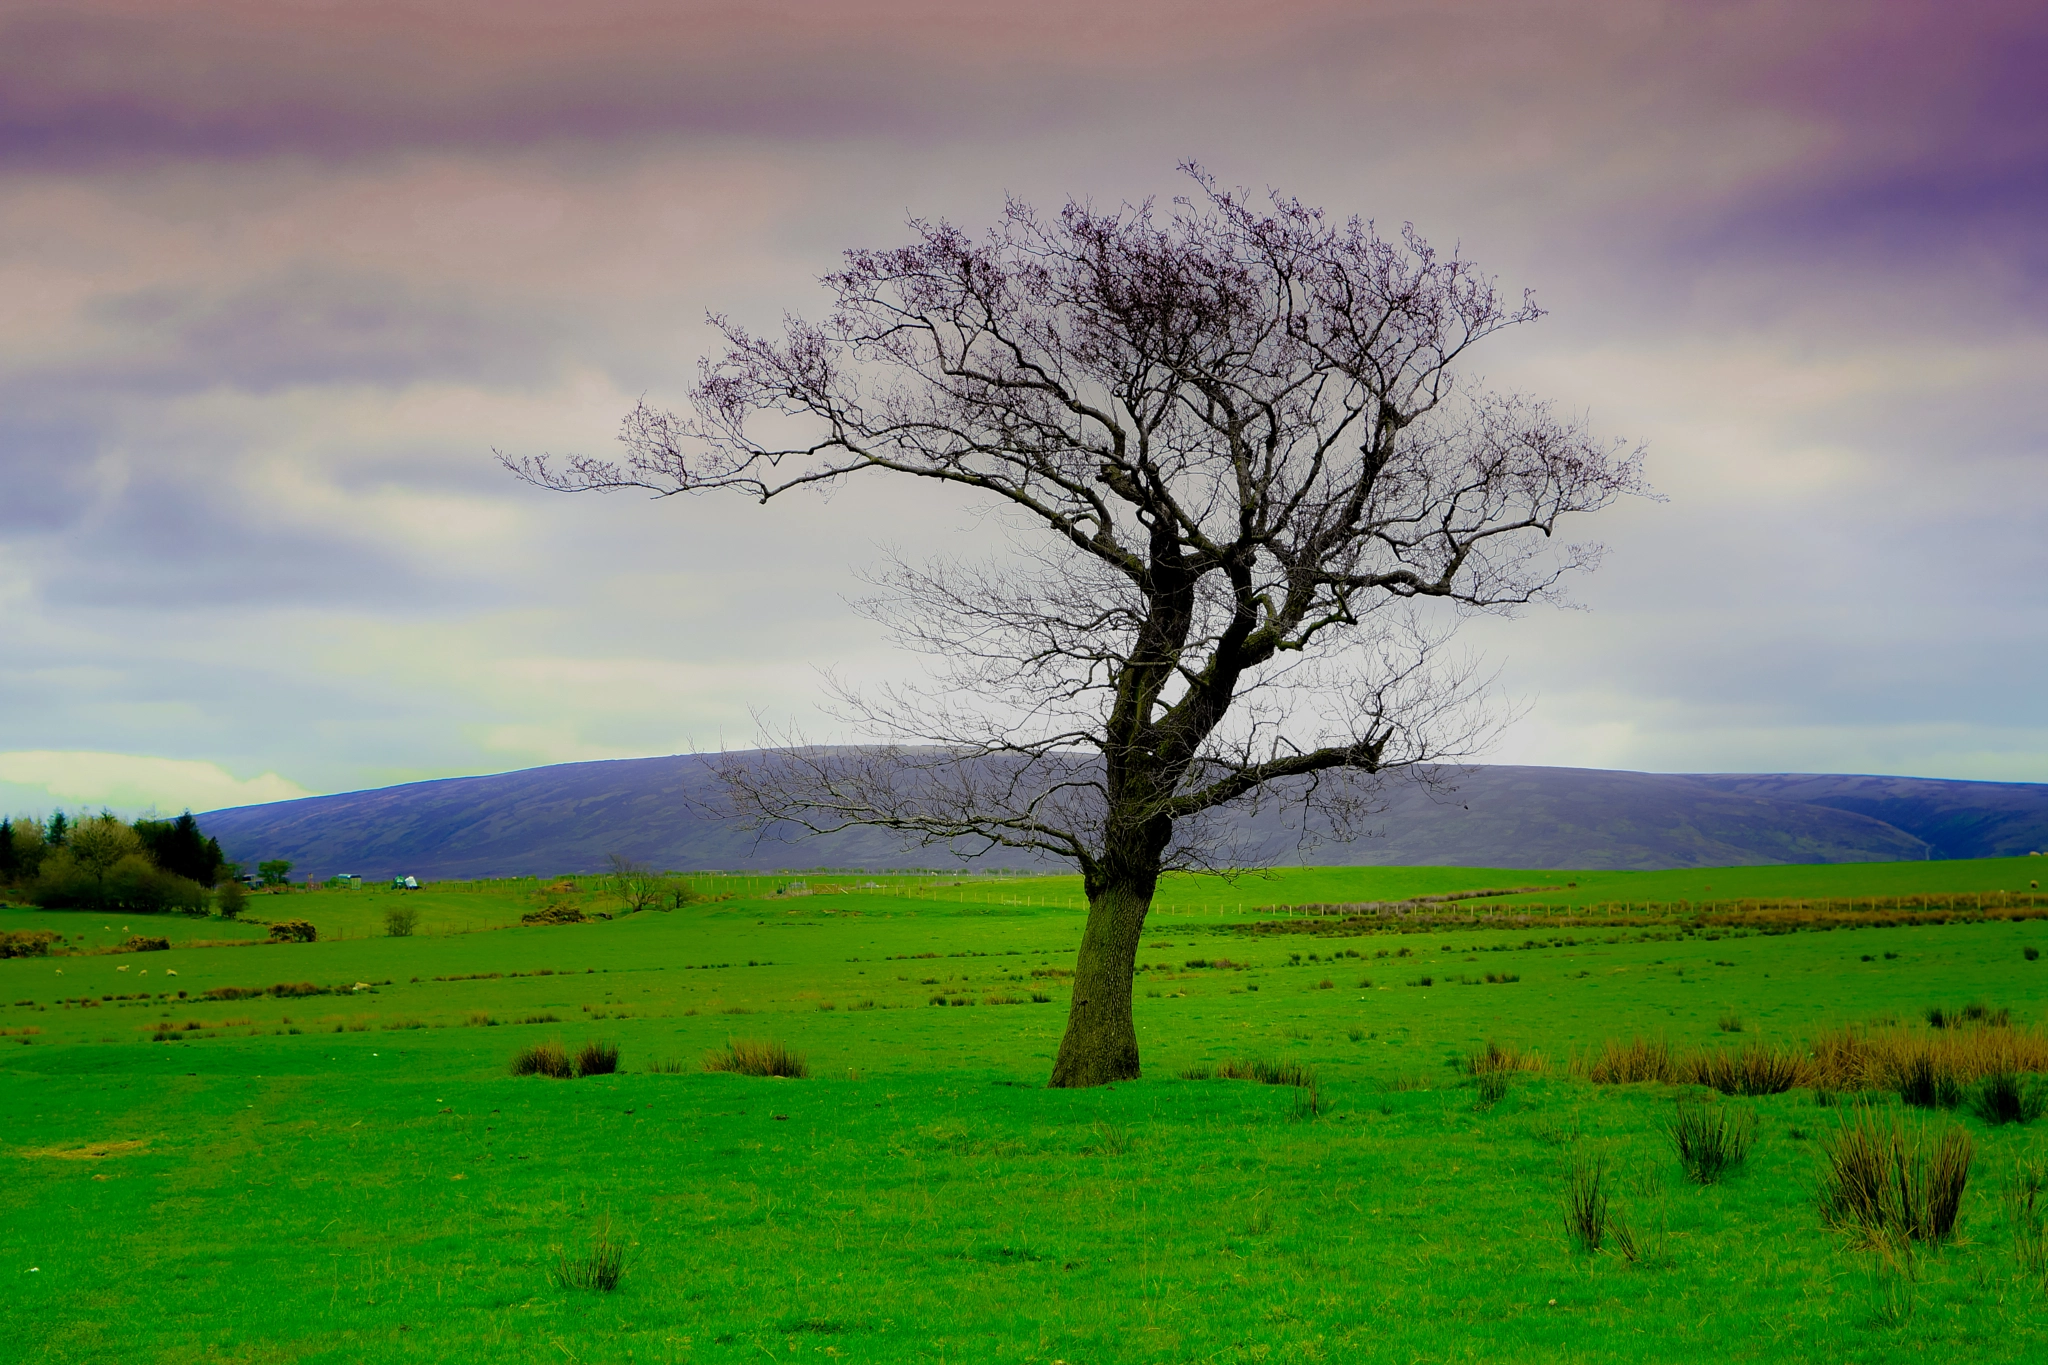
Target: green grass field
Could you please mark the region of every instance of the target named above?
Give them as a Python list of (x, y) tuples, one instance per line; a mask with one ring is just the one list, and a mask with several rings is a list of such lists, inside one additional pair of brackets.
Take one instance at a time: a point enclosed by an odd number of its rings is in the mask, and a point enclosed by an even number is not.
[[(0, 1323), (21, 1358), (54, 1361), (895, 1361), (1862, 1360), (2048, 1358), (2048, 1298), (2016, 1260), (1997, 1189), (2018, 1156), (2048, 1154), (2048, 1125), (1991, 1127), (1957, 1110), (1977, 1149), (1958, 1241), (1916, 1257), (1910, 1280), (1820, 1221), (1820, 1146), (1841, 1118), (1806, 1091), (1718, 1101), (1756, 1114), (1755, 1152), (1721, 1185), (1688, 1185), (1665, 1135), (1676, 1088), (1591, 1085), (1560, 1063), (1604, 1040), (1643, 1032), (1684, 1046), (1803, 1040), (1824, 1026), (1981, 999), (2035, 1022), (2048, 998), (2048, 919), (1781, 934), (1474, 930), (1341, 936), (1247, 933), (1254, 906), (1564, 883), (1595, 901), (2024, 890), (2042, 860), (1989, 862), (1615, 874), (1431, 868), (1302, 870), (1253, 883), (1176, 879), (1144, 941), (1138, 1014), (1147, 1078), (1096, 1092), (1046, 1091), (1080, 925), (1070, 879), (806, 877), (817, 895), (770, 899), (771, 880), (703, 884), (732, 899), (605, 922), (520, 928), (533, 883), (429, 887), (402, 900), (422, 913), (417, 937), (376, 936), (398, 893), (368, 890), (254, 898), (251, 918), (311, 920), (322, 943), (224, 945), (261, 927), (5, 908), (0, 929), (51, 928), (90, 950), (142, 933), (171, 937), (173, 950), (0, 960), (0, 1153), (9, 1174), (0, 1201)], [(1640, 1261), (1573, 1250), (1560, 1213), (1567, 1168), (1598, 1152), (1620, 1178), (1614, 1201), (1655, 1244)], [(548, 1039), (617, 1043), (622, 1072), (567, 1081), (507, 1074), (514, 1049)], [(808, 1080), (705, 1074), (698, 1058), (732, 1038), (777, 1039), (808, 1055)], [(1490, 1038), (1538, 1050), (1556, 1064), (1483, 1107), (1460, 1061)], [(1315, 1113), (1294, 1087), (1178, 1078), (1182, 1071), (1248, 1057), (1303, 1062), (1319, 1075)], [(608, 1235), (627, 1249), (615, 1293), (560, 1287), (556, 1272)], [(206, 998), (301, 982), (324, 994)]]

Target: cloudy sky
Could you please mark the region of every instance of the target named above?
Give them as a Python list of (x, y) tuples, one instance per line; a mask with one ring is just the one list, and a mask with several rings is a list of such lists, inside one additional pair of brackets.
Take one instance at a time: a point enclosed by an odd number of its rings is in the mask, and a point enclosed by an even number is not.
[(1543, 611), (1471, 632), (1526, 709), (1494, 760), (1679, 771), (1856, 771), (2048, 782), (2048, 455), (2048, 11), (2028, 2), (1844, 4), (1566, 0), (973, 4), (919, 0), (760, 3), (0, 0), (0, 808), (218, 806), (547, 763), (747, 744), (757, 711), (819, 728), (820, 666), (881, 678), (910, 668), (844, 601), (879, 546), (950, 549), (976, 540), (973, 508), (929, 490), (855, 484), (826, 502), (559, 497), (511, 481), (490, 452), (603, 451), (635, 399), (681, 403), (713, 309), (770, 328), (784, 310), (816, 310), (838, 250), (897, 242), (911, 213), (985, 227), (1008, 192), (1044, 205), (1174, 194), (1178, 161), (1451, 243), (1551, 311), (1480, 358), (1489, 378), (1549, 395), (1608, 434), (1646, 442), (1661, 502), (1632, 502), (1580, 528), (1612, 546), (1572, 612)]

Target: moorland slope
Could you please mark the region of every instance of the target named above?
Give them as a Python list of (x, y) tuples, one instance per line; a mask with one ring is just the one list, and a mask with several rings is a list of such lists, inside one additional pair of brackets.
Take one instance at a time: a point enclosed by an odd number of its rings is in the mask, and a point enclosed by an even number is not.
[[(2048, 786), (1847, 775), (1690, 775), (1499, 765), (1471, 769), (1449, 797), (1408, 782), (1391, 783), (1369, 836), (1302, 849), (1281, 810), (1241, 820), (1239, 842), (1275, 864), (1472, 866), (1620, 869), (2013, 856), (2048, 847)], [(760, 839), (718, 811), (717, 786), (708, 755), (677, 756), (550, 766), (494, 775), (449, 779), (211, 812), (202, 819), (232, 859), (290, 858), (300, 875), (470, 877), (597, 870), (613, 852), (678, 870), (912, 866), (949, 863), (946, 854), (907, 846), (886, 831), (858, 830), (800, 840)], [(1010, 867), (1034, 864), (1011, 853), (990, 860)]]

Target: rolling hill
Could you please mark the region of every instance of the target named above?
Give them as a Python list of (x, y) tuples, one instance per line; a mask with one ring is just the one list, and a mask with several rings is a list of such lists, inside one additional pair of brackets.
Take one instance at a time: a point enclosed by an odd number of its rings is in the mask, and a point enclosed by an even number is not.
[[(1273, 863), (1617, 869), (2008, 856), (2048, 848), (2048, 786), (1848, 775), (1678, 774), (1486, 765), (1463, 777), (1448, 800), (1408, 783), (1392, 784), (1371, 837), (1301, 849), (1275, 813), (1246, 824)], [(215, 811), (200, 818), (232, 858), (247, 867), (264, 858), (289, 858), (297, 875), (472, 877), (598, 870), (613, 852), (677, 870), (956, 865), (945, 852), (912, 847), (882, 830), (857, 830), (796, 841), (760, 840), (715, 813), (717, 785), (705, 755), (685, 755), (552, 766)], [(988, 859), (994, 866), (1039, 866), (1020, 854)]]

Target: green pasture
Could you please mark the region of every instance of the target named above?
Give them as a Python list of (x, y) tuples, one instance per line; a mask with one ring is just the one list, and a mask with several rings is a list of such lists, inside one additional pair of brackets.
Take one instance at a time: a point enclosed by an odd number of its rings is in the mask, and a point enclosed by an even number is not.
[[(1741, 1101), (1760, 1125), (1749, 1163), (1716, 1187), (1685, 1183), (1665, 1132), (1676, 1090), (1593, 1086), (1556, 1065), (1483, 1108), (1459, 1062), (1489, 1038), (1539, 1050), (1557, 1064), (1607, 1038), (1646, 1032), (1685, 1046), (1799, 1040), (1828, 1025), (1980, 999), (2038, 1021), (2048, 996), (2048, 920), (1792, 933), (1478, 929), (1343, 936), (1249, 932), (1252, 905), (1375, 899), (1571, 879), (1601, 900), (1713, 898), (2023, 889), (2021, 861), (1579, 875), (1492, 869), (1330, 869), (1283, 873), (1239, 901), (1200, 879), (1177, 880), (1140, 953), (1138, 1016), (1146, 1079), (1085, 1093), (1042, 1088), (1063, 1023), (1079, 915), (1057, 905), (1057, 879), (805, 877), (816, 895), (771, 897), (776, 884), (703, 886), (731, 899), (582, 925), (518, 927), (539, 896), (532, 882), (255, 896), (250, 917), (316, 922), (321, 943), (226, 945), (260, 926), (7, 909), (0, 929), (48, 927), (91, 949), (140, 933), (172, 938), (173, 950), (0, 960), (0, 1328), (29, 1360), (70, 1361), (923, 1361), (1903, 1360), (2048, 1358), (2048, 1298), (2016, 1264), (1996, 1190), (2020, 1154), (2048, 1155), (2048, 1124), (1992, 1128), (1959, 1111), (1978, 1148), (1959, 1242), (1918, 1258), (1909, 1282), (1818, 1219), (1820, 1143), (1840, 1118), (1804, 1091)], [(1615, 1201), (1658, 1248), (1640, 1263), (1570, 1249), (1559, 1210), (1566, 1167), (1597, 1152), (1620, 1177)], [(624, 1070), (574, 1081), (509, 1076), (514, 1049), (547, 1039), (617, 1043)], [(700, 1055), (734, 1037), (781, 1040), (809, 1057), (803, 1081), (703, 1073)], [(1182, 1071), (1248, 1056), (1305, 1062), (1319, 1075), (1315, 1112), (1293, 1087), (1178, 1078)], [(558, 1288), (550, 1272), (607, 1232), (629, 1248), (615, 1293)], [(416, 937), (376, 937), (386, 906), (420, 909)]]

